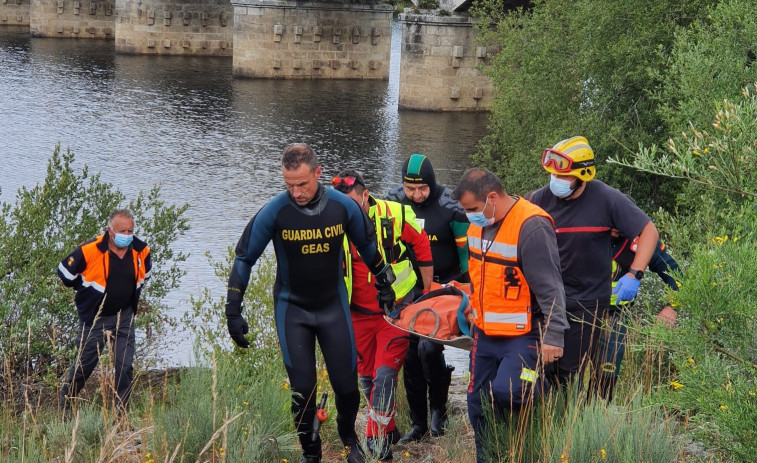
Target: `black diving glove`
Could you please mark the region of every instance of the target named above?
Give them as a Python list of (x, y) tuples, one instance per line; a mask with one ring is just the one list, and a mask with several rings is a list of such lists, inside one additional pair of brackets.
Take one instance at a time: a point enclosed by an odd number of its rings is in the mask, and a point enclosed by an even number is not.
[(240, 347), (245, 348), (249, 348), (250, 345), (245, 336), (249, 331), (249, 327), (246, 321), (241, 314), (241, 305), (233, 303), (227, 303), (226, 307), (227, 325), (229, 333), (234, 342)]
[(391, 285), (395, 280), (395, 276), (391, 266), (387, 264), (379, 274), (375, 275), (376, 279), (375, 285), (378, 291), (377, 296), (380, 308), (382, 308), (387, 315), (393, 312), (396, 296)]

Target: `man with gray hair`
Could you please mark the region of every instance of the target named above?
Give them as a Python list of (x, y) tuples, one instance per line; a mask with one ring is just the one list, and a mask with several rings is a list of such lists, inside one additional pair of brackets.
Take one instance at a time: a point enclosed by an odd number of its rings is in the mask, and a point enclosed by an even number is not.
[(150, 249), (145, 243), (134, 236), (135, 223), (132, 213), (125, 209), (117, 209), (110, 215), (105, 233), (80, 245), (60, 262), (57, 270), (62, 283), (76, 291), (75, 302), (79, 317), (77, 357), (70, 369), (60, 393), (59, 408), (64, 412), (70, 409), (70, 399), (76, 397), (93, 371), (106, 344), (111, 345), (115, 371), (115, 403), (120, 414), (126, 410), (133, 379), (133, 361), (135, 349), (135, 319), (141, 290), (151, 271)]

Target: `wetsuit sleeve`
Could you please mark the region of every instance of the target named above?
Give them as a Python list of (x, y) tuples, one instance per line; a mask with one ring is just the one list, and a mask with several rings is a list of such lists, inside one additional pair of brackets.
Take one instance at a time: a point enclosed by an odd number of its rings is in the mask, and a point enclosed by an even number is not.
[(386, 194), (383, 199), (401, 203), (405, 197), (402, 185), (390, 189)]
[(65, 286), (77, 289), (82, 285), (82, 273), (86, 268), (86, 262), (80, 245), (71, 253), (64, 258), (59, 264), (57, 271), (58, 275)]
[(649, 264), (649, 270), (657, 274), (672, 290), (677, 291), (678, 289), (678, 285), (675, 279), (670, 273), (680, 272), (680, 267), (673, 257), (664, 249), (661, 241), (658, 241), (658, 244), (652, 257)]
[(270, 202), (260, 210), (248, 223), (235, 249), (235, 257), (229, 279), (227, 297), (227, 303), (241, 303), (250, 279), (251, 270), (269, 242), (273, 238), (274, 232), (275, 211)]
[(568, 328), (567, 318), (565, 310), (565, 298), (560, 267), (560, 262), (555, 232), (551, 224), (547, 218), (536, 216), (525, 221), (521, 230), (518, 245), (518, 258), (521, 268), (532, 293), (544, 317), (543, 323), (546, 328), (543, 343), (559, 347), (564, 347), (563, 334)]
[(452, 199), (452, 195), (449, 189), (445, 189), (440, 202), (442, 206), (451, 211), (452, 217), (449, 223), (455, 243), (461, 270), (462, 273), (468, 272), (469, 255), (468, 250), (467, 232), (469, 223), (464, 211), (457, 200)]
[(460, 267), (462, 272), (468, 272), (469, 253), (468, 250), (467, 231), (470, 223), (466, 220), (462, 221), (456, 220), (451, 221), (450, 226), (452, 230), (455, 241)]
[(417, 263), (419, 267), (428, 267), (433, 265), (431, 249), (427, 234), (415, 220), (415, 214), (410, 206), (403, 206), (405, 218), (402, 230), (401, 240), (412, 248), (413, 253), (415, 254)]
[(347, 211), (347, 223), (346, 232), (349, 240), (357, 249), (362, 259), (371, 272), (375, 275), (379, 274), (384, 268), (386, 264), (377, 249), (376, 244), (376, 233), (374, 225), (366, 213), (352, 199), (349, 198), (341, 203)]

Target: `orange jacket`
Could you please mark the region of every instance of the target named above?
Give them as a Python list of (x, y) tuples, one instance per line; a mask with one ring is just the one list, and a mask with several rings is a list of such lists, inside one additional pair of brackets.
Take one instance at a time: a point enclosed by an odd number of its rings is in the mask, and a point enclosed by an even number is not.
[(531, 217), (538, 216), (546, 217), (552, 222), (551, 218), (544, 210), (519, 197), (516, 202), (504, 218), (493, 241), (489, 242), (482, 239), (483, 228), (471, 224), (468, 231), (469, 261), (469, 269), (473, 291), (471, 296), (472, 314), (475, 325), (487, 335), (510, 336), (518, 336), (531, 331), (531, 291), (518, 263), (518, 244), (520, 232), (524, 222)]
[[(65, 286), (72, 287), (76, 290), (75, 303), (80, 319), (86, 323), (92, 323), (107, 291), (107, 274), (109, 267), (108, 236), (103, 234), (80, 245), (60, 262), (58, 269), (58, 274)], [(151, 266), (150, 249), (145, 243), (135, 237), (129, 250), (132, 254), (135, 267), (136, 287), (135, 295), (130, 304), (136, 313), (137, 305), (144, 282), (150, 276)]]

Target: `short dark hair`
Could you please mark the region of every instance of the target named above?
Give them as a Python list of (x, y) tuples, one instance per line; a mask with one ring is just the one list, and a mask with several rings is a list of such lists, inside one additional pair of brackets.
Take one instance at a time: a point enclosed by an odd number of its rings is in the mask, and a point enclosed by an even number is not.
[(364, 180), (360, 173), (356, 170), (352, 169), (345, 169), (340, 171), (337, 177), (345, 178), (346, 177), (354, 177), (355, 181), (353, 185), (349, 186), (343, 182), (339, 184), (334, 186), (336, 190), (346, 194), (350, 193), (351, 191), (355, 191), (360, 194), (367, 190)]
[(282, 158), (282, 165), (285, 170), (294, 170), (299, 168), (303, 163), (309, 166), (311, 171), (314, 171), (318, 166), (318, 161), (314, 150), (306, 144), (298, 143), (295, 144), (291, 144), (285, 148)]
[(504, 196), (505, 192), (501, 181), (494, 173), (482, 168), (471, 168), (464, 173), (459, 183), (453, 193), (453, 198), (458, 201), (464, 194), (468, 192), (472, 193), (477, 201), (485, 201), (488, 194), (494, 192)]

